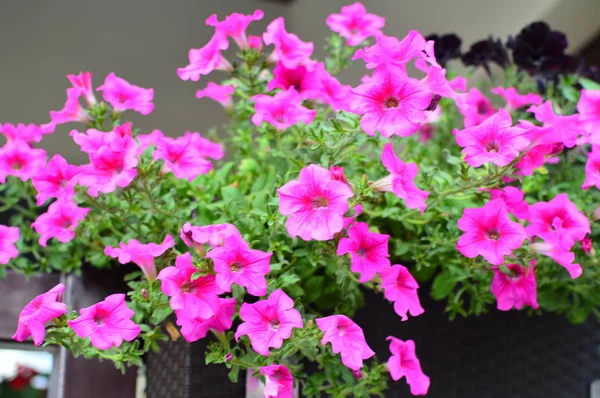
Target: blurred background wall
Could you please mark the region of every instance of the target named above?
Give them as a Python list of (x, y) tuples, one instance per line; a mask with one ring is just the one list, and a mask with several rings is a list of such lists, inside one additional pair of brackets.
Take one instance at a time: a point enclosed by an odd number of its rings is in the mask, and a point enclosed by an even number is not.
[[(209, 78), (204, 78), (199, 82), (185, 82), (178, 79), (176, 69), (187, 64), (188, 49), (202, 47), (212, 35), (212, 28), (204, 26), (204, 20), (215, 12), (220, 19), (233, 11), (249, 13), (260, 7), (265, 13), (264, 19), (250, 27), (250, 33), (261, 34), (268, 22), (279, 16), (285, 16), (288, 31), (296, 33), (305, 41), (315, 41), (315, 58), (322, 58), (324, 37), (329, 34), (324, 18), (352, 1), (322, 0), (269, 1), (265, 0), (61, 0), (46, 1), (24, 0), (1, 0), (0, 7), (0, 122), (46, 123), (49, 119), (48, 111), (62, 109), (68, 84), (66, 74), (90, 70), (94, 75), (94, 85), (100, 85), (107, 74), (112, 71), (136, 85), (155, 88), (156, 111), (145, 117), (129, 112), (136, 125), (147, 133), (156, 127), (169, 135), (176, 136), (186, 131), (202, 131), (225, 120), (225, 115), (220, 106), (212, 101), (195, 99), (195, 91), (205, 85)], [(411, 29), (418, 29), (422, 34), (455, 32), (463, 38), (463, 50), (473, 42), (491, 35), (505, 39), (508, 35), (517, 33), (527, 23), (537, 20), (546, 20), (553, 28), (566, 32), (570, 42), (570, 52), (575, 53), (593, 40), (599, 30), (600, 0), (419, 0), (364, 0), (367, 11), (386, 17), (385, 34), (402, 37)], [(67, 134), (76, 125), (63, 125), (42, 144), (52, 153), (59, 151), (75, 162), (84, 160)], [(361, 64), (341, 75), (341, 80), (354, 85), (365, 71)], [(219, 71), (210, 78), (219, 78)]]

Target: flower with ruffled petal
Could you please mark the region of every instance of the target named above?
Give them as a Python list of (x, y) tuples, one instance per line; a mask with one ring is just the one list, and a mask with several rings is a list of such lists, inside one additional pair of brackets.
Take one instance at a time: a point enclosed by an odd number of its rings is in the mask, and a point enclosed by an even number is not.
[(263, 40), (266, 45), (274, 45), (274, 51), (268, 58), (274, 62), (281, 62), (286, 68), (294, 68), (299, 65), (308, 62), (313, 50), (314, 44), (301, 41), (298, 36), (292, 33), (288, 33), (285, 28), (284, 17), (279, 17), (271, 22), (267, 27), (266, 31), (263, 35)]
[(416, 58), (421, 57), (426, 45), (426, 41), (420, 33), (415, 30), (411, 30), (401, 41), (397, 38), (384, 35), (380, 35), (376, 37), (376, 44), (357, 50), (351, 60), (363, 59), (366, 64), (366, 68), (371, 69), (383, 64), (391, 64), (399, 66), (403, 69), (411, 61)]
[[(64, 106), (64, 108), (58, 111), (50, 111), (51, 123), (55, 125), (71, 122), (89, 123), (90, 117), (81, 104), (79, 99), (81, 95), (79, 88), (70, 88), (66, 90), (67, 96), (67, 100)], [(51, 126), (49, 125), (44, 125), (49, 128)]]
[(583, 189), (588, 189), (593, 186), (600, 190), (600, 148), (596, 146), (593, 146), (592, 151), (587, 154), (588, 159), (587, 160), (585, 168), (586, 176), (585, 180), (582, 186)]
[(44, 167), (46, 163), (47, 153), (42, 149), (33, 148), (24, 141), (16, 140), (6, 143), (0, 150), (0, 183), (4, 183), (8, 175), (17, 177), (23, 181), (26, 181), (39, 173)]
[(224, 21), (218, 21), (216, 14), (214, 14), (207, 18), (206, 25), (215, 27), (215, 31), (227, 36), (231, 37), (242, 50), (250, 47), (246, 36), (246, 29), (253, 21), (257, 21), (262, 19), (264, 15), (263, 11), (257, 9), (252, 15), (246, 15), (238, 13), (233, 13), (225, 17)]
[(52, 133), (54, 129), (53, 125), (46, 125), (40, 126), (33, 124), (27, 124), (19, 123), (15, 125), (11, 123), (0, 124), (0, 133), (4, 135), (9, 142), (16, 140), (22, 141), (28, 143), (41, 141), (44, 135)]
[(304, 240), (327, 240), (332, 239), (334, 235), (342, 230), (344, 222), (344, 215), (348, 210), (348, 199), (354, 195), (351, 188), (343, 182), (333, 179), (329, 170), (316, 165), (309, 165), (300, 171), (299, 179), (290, 181), (278, 189), (279, 203), (279, 210), (282, 215), (289, 216), (286, 225), (288, 233), (293, 237), (299, 236)]
[(235, 91), (234, 87), (230, 85), (219, 85), (212, 82), (209, 82), (205, 88), (196, 92), (196, 98), (200, 99), (205, 97), (213, 100), (217, 102), (222, 105), (226, 109), (231, 109), (233, 105), (232, 96)]
[(343, 238), (339, 241), (337, 251), (338, 256), (344, 255), (350, 253), (351, 259), (351, 271), (360, 273), (360, 277), (359, 282), (363, 283), (370, 280), (379, 272), (390, 266), (388, 247), (389, 235), (370, 232), (368, 224), (363, 222), (359, 222), (353, 224), (348, 230), (348, 238)]
[(40, 236), (39, 241), (39, 245), (46, 247), (48, 239), (55, 238), (60, 242), (65, 243), (71, 241), (75, 236), (75, 230), (78, 225), (86, 216), (91, 209), (87, 208), (80, 208), (71, 200), (60, 198), (49, 206), (47, 212), (40, 215), (31, 225)]
[(177, 319), (176, 321), (177, 325), (181, 326), (181, 334), (187, 342), (193, 342), (205, 337), (209, 330), (219, 333), (223, 333), (231, 328), (233, 321), (233, 317), (236, 311), (236, 300), (233, 298), (222, 299), (224, 298), (218, 298), (217, 307), (213, 316), (205, 319), (198, 317), (190, 318), (186, 312), (182, 311), (175, 311)]
[(38, 193), (36, 197), (38, 207), (51, 198), (59, 198), (63, 197), (67, 199), (72, 199), (75, 193), (74, 188), (77, 183), (77, 177), (80, 172), (79, 167), (69, 164), (62, 156), (57, 154), (52, 157), (45, 168), (39, 170), (32, 178), (32, 183)]
[(154, 243), (143, 244), (134, 238), (125, 243), (121, 242), (118, 247), (106, 246), (104, 250), (105, 254), (113, 258), (117, 258), (120, 264), (124, 264), (132, 262), (139, 266), (148, 280), (152, 281), (156, 279), (156, 272), (155, 258), (161, 256), (170, 248), (174, 246), (174, 241), (172, 236), (167, 234), (162, 243), (158, 244)]
[(286, 366), (277, 364), (265, 366), (260, 368), (260, 374), (264, 376), (265, 378), (264, 398), (293, 398), (293, 387), (294, 381), (292, 375)]
[(247, 303), (243, 303), (240, 309), (240, 318), (244, 321), (238, 328), (235, 334), (236, 342), (242, 335), (248, 335), (253, 349), (258, 353), (262, 355), (269, 356), (269, 348), (281, 348), (284, 340), (289, 338), (292, 334), (293, 328), (303, 328), (303, 321), (301, 315), (294, 307), (294, 301), (286, 294), (280, 288), (271, 293), (266, 300), (262, 300), (252, 304)]
[(505, 108), (509, 111), (515, 110), (528, 105), (540, 105), (543, 101), (542, 97), (535, 93), (521, 94), (513, 87), (505, 88), (501, 86), (490, 90), (492, 93), (503, 97), (506, 103)]
[(524, 192), (515, 187), (507, 186), (502, 189), (489, 189), (491, 200), (497, 199), (501, 199), (505, 202), (508, 212), (509, 212), (519, 219), (523, 219), (527, 220), (529, 217), (529, 205), (524, 199)]
[(421, 306), (417, 291), (419, 287), (417, 282), (406, 267), (399, 265), (394, 265), (380, 271), (382, 281), (381, 286), (384, 291), (384, 297), (388, 300), (394, 302), (394, 310), (405, 322), (408, 318), (407, 313), (414, 317), (423, 314), (424, 310)]
[(359, 370), (363, 365), (363, 361), (375, 355), (375, 352), (368, 346), (364, 336), (363, 330), (349, 318), (343, 315), (334, 315), (326, 317), (314, 319), (320, 329), (324, 334), (320, 344), (325, 345), (329, 342), (331, 343), (333, 352), (341, 355), (342, 363), (349, 368), (353, 370)]
[(125, 110), (133, 110), (145, 115), (150, 114), (154, 109), (153, 99), (154, 97), (154, 90), (151, 88), (148, 89), (133, 85), (121, 78), (117, 77), (114, 73), (110, 73), (105, 79), (104, 84), (96, 89), (103, 92), (103, 97), (117, 112), (121, 112)]
[(189, 223), (187, 223), (182, 226), (180, 233), (180, 237), (187, 246), (203, 252), (205, 248), (201, 248), (204, 244), (208, 244), (211, 247), (216, 247), (223, 246), (228, 236), (235, 236), (241, 239), (243, 238), (235, 226), (231, 224), (215, 224), (204, 226), (194, 226)]
[(84, 97), (88, 105), (91, 106), (96, 105), (97, 101), (93, 92), (92, 79), (92, 74), (89, 72), (81, 72), (77, 75), (67, 75), (67, 77), (71, 83), (73, 87), (78, 90), (80, 95)]
[(139, 334), (141, 330), (139, 326), (130, 319), (134, 316), (134, 311), (128, 308), (125, 302), (125, 294), (114, 294), (107, 297), (102, 301), (89, 307), (83, 308), (79, 311), (81, 316), (73, 320), (68, 321), (69, 326), (80, 338), (89, 338), (92, 345), (96, 348), (102, 350), (107, 350), (114, 347), (120, 347), (123, 340), (130, 341), (134, 340)]
[(176, 138), (166, 137), (160, 131), (156, 130), (153, 132), (155, 140), (154, 143), (156, 149), (153, 153), (153, 161), (164, 160), (163, 172), (171, 171), (176, 178), (192, 181), (199, 175), (208, 173), (212, 168), (212, 163), (201, 156), (196, 149), (192, 142), (192, 135), (188, 135)]
[(464, 117), (464, 127), (467, 128), (479, 125), (485, 120), (494, 115), (496, 111), (493, 105), (477, 88), (473, 87), (467, 92), (467, 96), (462, 98), (458, 101), (456, 103), (460, 112)]
[(293, 87), (285, 91), (281, 91), (272, 96), (260, 94), (254, 96), (250, 99), (254, 102), (255, 112), (251, 120), (254, 125), (259, 126), (264, 122), (269, 123), (277, 129), (282, 131), (297, 123), (310, 124), (314, 119), (316, 115), (316, 110), (312, 110), (302, 106), (302, 99)]
[(24, 307), (20, 313), (16, 332), (11, 339), (21, 342), (31, 336), (36, 346), (42, 345), (45, 337), (45, 324), (49, 321), (67, 313), (67, 305), (60, 301), (66, 286), (60, 283), (47, 292), (37, 296), (28, 304)]
[(430, 378), (424, 374), (421, 368), (420, 362), (416, 355), (416, 350), (414, 341), (410, 340), (404, 341), (389, 335), (386, 339), (390, 341), (390, 350), (392, 354), (388, 361), (388, 366), (392, 379), (396, 381), (404, 377), (409, 385), (410, 389), (412, 395), (426, 395), (430, 385)]
[(230, 71), (232, 68), (231, 64), (222, 56), (221, 52), (229, 47), (229, 43), (226, 36), (219, 32), (216, 32), (207, 44), (203, 47), (199, 49), (190, 49), (188, 55), (189, 61), (189, 65), (177, 69), (177, 74), (181, 80), (187, 80), (198, 81), (201, 75), (207, 75), (216, 70)]
[(20, 231), (18, 227), (12, 227), (0, 225), (0, 264), (4, 265), (9, 263), (10, 259), (18, 257), (18, 251), (15, 245), (16, 242), (18, 242), (20, 235)]
[(530, 244), (530, 248), (535, 252), (549, 257), (551, 258), (564, 268), (566, 269), (572, 279), (575, 279), (582, 275), (583, 270), (580, 264), (574, 263), (575, 259), (575, 254), (567, 249), (563, 248), (559, 239), (558, 236), (550, 236), (542, 242), (537, 241)]
[(570, 148), (577, 144), (577, 139), (581, 132), (582, 128), (579, 115), (573, 115), (565, 116), (559, 115), (554, 112), (552, 101), (548, 100), (540, 105), (533, 105), (526, 110), (532, 113), (538, 121), (543, 123), (543, 127), (549, 128), (549, 132), (539, 139), (539, 144), (550, 142), (554, 143), (559, 142)]
[(356, 46), (360, 44), (369, 37), (378, 37), (381, 33), (381, 29), (385, 24), (385, 18), (379, 16), (374, 14), (367, 13), (363, 4), (358, 2), (347, 6), (342, 6), (340, 14), (332, 14), (327, 17), (326, 23), (332, 31), (336, 32), (341, 36), (347, 39), (345, 43), (349, 46)]
[(513, 308), (518, 310), (526, 306), (530, 306), (535, 309), (539, 307), (537, 300), (537, 285), (534, 273), (535, 260), (532, 260), (530, 268), (525, 268), (517, 264), (507, 264), (504, 269), (497, 267), (493, 267), (494, 275), (490, 288), (497, 301), (497, 308), (503, 311), (507, 311)]

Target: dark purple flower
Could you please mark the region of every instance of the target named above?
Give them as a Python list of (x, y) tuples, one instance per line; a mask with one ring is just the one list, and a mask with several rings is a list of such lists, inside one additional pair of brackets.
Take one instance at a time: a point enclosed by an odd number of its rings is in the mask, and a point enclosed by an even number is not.
[(491, 72), (489, 68), (489, 63), (495, 63), (504, 69), (509, 63), (509, 58), (506, 50), (499, 38), (495, 40), (490, 36), (488, 39), (476, 42), (470, 48), (468, 52), (463, 54), (461, 57), (462, 62), (467, 66), (480, 66), (484, 68), (490, 76)]
[(443, 68), (449, 60), (453, 59), (460, 58), (461, 54), (461, 49), (462, 39), (455, 34), (451, 33), (442, 35), (432, 34), (425, 38), (427, 41), (434, 40), (434, 53), (437, 61)]

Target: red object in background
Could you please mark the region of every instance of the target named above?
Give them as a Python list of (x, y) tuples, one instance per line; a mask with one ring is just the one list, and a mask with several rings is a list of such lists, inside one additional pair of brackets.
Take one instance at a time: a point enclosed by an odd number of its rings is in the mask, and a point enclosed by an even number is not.
[(30, 380), (38, 374), (35, 370), (25, 366), (18, 365), (17, 369), (17, 373), (15, 377), (8, 382), (9, 386), (12, 390), (17, 391), (22, 389), (30, 385)]

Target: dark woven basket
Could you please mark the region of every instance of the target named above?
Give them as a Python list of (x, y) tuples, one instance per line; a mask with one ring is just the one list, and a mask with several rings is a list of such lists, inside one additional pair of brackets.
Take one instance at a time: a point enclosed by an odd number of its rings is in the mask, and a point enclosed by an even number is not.
[[(594, 319), (582, 325), (572, 326), (561, 316), (529, 316), (523, 312), (506, 312), (494, 311), (484, 316), (449, 321), (443, 310), (443, 303), (434, 302), (426, 297), (421, 297), (426, 313), (403, 323), (393, 310), (393, 306), (380, 296), (368, 293), (366, 297), (367, 306), (356, 315), (355, 320), (364, 330), (369, 344), (376, 352), (381, 361), (389, 357), (388, 343), (384, 339), (389, 335), (415, 341), (423, 369), (431, 378), (429, 398), (588, 398), (591, 381), (600, 378), (600, 324)], [(149, 355), (147, 360), (148, 398), (244, 397), (244, 377), (240, 374), (240, 381), (235, 385), (228, 380), (226, 367), (219, 365), (204, 365), (205, 344), (201, 341), (190, 345), (181, 340), (175, 343), (165, 344), (161, 353)], [(385, 396), (395, 398), (411, 396), (405, 381), (391, 382)]]

